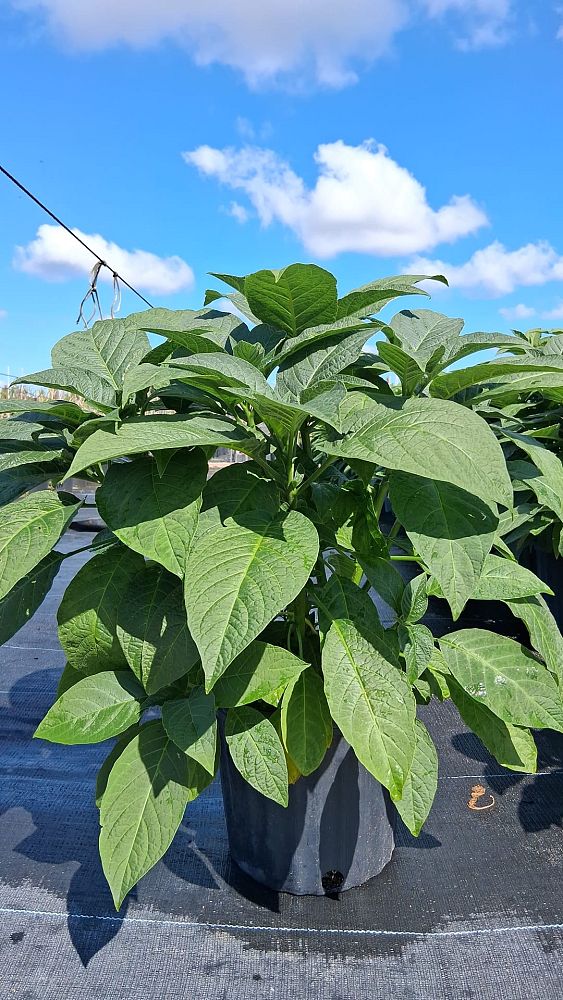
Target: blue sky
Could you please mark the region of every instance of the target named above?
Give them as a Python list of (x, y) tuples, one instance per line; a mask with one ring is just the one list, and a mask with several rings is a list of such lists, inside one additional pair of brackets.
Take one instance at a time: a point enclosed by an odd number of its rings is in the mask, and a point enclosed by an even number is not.
[[(176, 308), (200, 306), (210, 270), (239, 273), (311, 259), (335, 272), (343, 292), (376, 277), (417, 268), (428, 274), (439, 266), (451, 279), (452, 289), (434, 295), (433, 308), (466, 318), (467, 330), (563, 326), (563, 130), (563, 8), (550, 0), (335, 0), (260, 0), (203, 2), (127, 0), (79, 4), (73, 0), (0, 0), (0, 84), (2, 92), (2, 163), (69, 223), (88, 236), (151, 302)], [(74, 328), (79, 302), (87, 288), (89, 259), (29, 201), (0, 176), (0, 370), (18, 374), (48, 366), (50, 343)], [(123, 299), (123, 314), (141, 305), (128, 293)], [(102, 285), (103, 307), (109, 312), (111, 289)]]

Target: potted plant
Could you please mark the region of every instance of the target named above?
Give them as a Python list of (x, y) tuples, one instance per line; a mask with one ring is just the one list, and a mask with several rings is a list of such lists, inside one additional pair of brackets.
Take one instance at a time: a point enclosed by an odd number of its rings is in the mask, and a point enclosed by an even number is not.
[[(488, 421), (502, 445), (513, 484), (515, 499), (513, 510), (504, 512), (499, 530), (506, 546), (505, 555), (515, 555), (526, 566), (534, 570), (554, 591), (546, 599), (560, 627), (563, 623), (563, 539), (562, 532), (563, 510), (563, 439), (561, 435), (561, 418), (563, 411), (563, 333), (558, 331), (531, 330), (525, 333), (516, 331), (511, 343), (500, 346), (498, 356), (485, 365), (467, 369), (461, 373), (451, 372), (435, 382), (432, 390), (442, 397), (467, 402)], [(538, 596), (535, 600), (545, 606), (544, 599)]]
[[(398, 296), (420, 294), (418, 275), (381, 279), (338, 298), (335, 277), (313, 264), (239, 276), (217, 275), (233, 292), (210, 291), (201, 311), (154, 309), (67, 335), (52, 350), (52, 368), (21, 380), (67, 391), (84, 402), (7, 402), (0, 470), (0, 640), (5, 641), (38, 607), (64, 557), (54, 547), (80, 505), (74, 496), (51, 488), (29, 492), (39, 481), (59, 485), (80, 473), (98, 484), (97, 506), (107, 526), (61, 600), (58, 636), (68, 659), (56, 700), (37, 729), (36, 737), (68, 744), (115, 740), (97, 778), (102, 862), (117, 908), (132, 887), (167, 851), (187, 806), (214, 778), (220, 757), (232, 855), (244, 869), (271, 886), (296, 892), (321, 892), (360, 883), (380, 870), (392, 854), (394, 810), (416, 836), (435, 797), (438, 764), (435, 746), (417, 714), (417, 703), (451, 697), (461, 716), (504, 767), (535, 772), (534, 728), (563, 729), (561, 636), (549, 616), (532, 619), (530, 608), (547, 586), (513, 559), (499, 530), (513, 508), (513, 490), (501, 444), (483, 416), (462, 403), (439, 397), (444, 370), (475, 351), (514, 340), (486, 334), (461, 335), (462, 322), (426, 310), (402, 311), (388, 324), (375, 318), (380, 309)], [(490, 630), (456, 628), (438, 640), (423, 622), (429, 594), (441, 594), (457, 620), (468, 600), (509, 596), (529, 625), (532, 650)], [(208, 462), (218, 448), (234, 449), (247, 458), (208, 477)], [(394, 611), (384, 628), (377, 607)], [(375, 333), (378, 354), (363, 349)], [(397, 566), (416, 570), (406, 582)], [(146, 330), (162, 338), (152, 347)], [(393, 520), (381, 516), (387, 503)]]

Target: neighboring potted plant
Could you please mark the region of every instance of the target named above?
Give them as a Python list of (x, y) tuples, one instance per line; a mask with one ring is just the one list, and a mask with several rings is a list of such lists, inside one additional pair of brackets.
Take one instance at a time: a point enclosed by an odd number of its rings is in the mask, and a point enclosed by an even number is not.
[[(451, 697), (461, 716), (503, 766), (534, 773), (536, 750), (531, 728), (563, 729), (561, 636), (550, 617), (531, 617), (545, 584), (515, 561), (499, 530), (513, 508), (513, 490), (502, 449), (488, 422), (470, 407), (438, 397), (451, 364), (491, 345), (510, 347), (515, 339), (485, 334), (461, 336), (462, 322), (425, 310), (401, 312), (387, 325), (373, 316), (397, 296), (419, 294), (420, 275), (381, 279), (338, 298), (334, 276), (313, 264), (239, 277), (219, 275), (235, 292), (208, 292), (203, 311), (154, 309), (71, 334), (54, 345), (51, 369), (19, 380), (69, 391), (84, 403), (6, 401), (0, 462), (0, 641), (6, 641), (40, 604), (65, 556), (53, 548), (80, 506), (75, 497), (52, 488), (28, 492), (40, 482), (59, 484), (80, 473), (98, 484), (97, 506), (108, 528), (92, 544), (93, 555), (69, 584), (58, 611), (59, 639), (68, 659), (57, 696), (35, 734), (54, 743), (90, 743), (117, 737), (97, 778), (101, 859), (116, 905), (168, 849), (188, 804), (214, 779), (220, 754), (231, 852), (241, 867), (274, 888), (318, 893), (360, 883), (381, 869), (392, 852), (394, 808), (416, 836), (431, 808), (437, 782), (437, 751), (416, 712), (418, 702)], [(454, 629), (438, 641), (423, 623), (429, 593), (445, 597), (455, 621), (468, 601), (508, 597), (529, 625), (534, 652), (488, 629)], [(220, 470), (208, 481), (208, 461), (217, 448), (234, 448), (250, 460)], [(377, 611), (383, 600), (395, 615), (385, 629)], [(207, 308), (225, 297), (238, 314)], [(378, 334), (377, 355), (363, 350), (372, 335)], [(416, 569), (407, 583), (396, 568), (406, 564)], [(145, 330), (164, 338), (152, 349)], [(387, 501), (393, 521), (381, 518)]]
[[(434, 384), (434, 391), (444, 398), (467, 402), (486, 419), (502, 444), (515, 493), (514, 509), (503, 513), (499, 530), (507, 547), (506, 555), (514, 554), (522, 563), (535, 571), (554, 591), (546, 600), (561, 628), (563, 624), (563, 477), (561, 419), (563, 412), (563, 331), (532, 330), (525, 333), (515, 331), (512, 344), (499, 347), (502, 353), (486, 365), (448, 374)], [(535, 600), (545, 606), (544, 599), (538, 596)], [(513, 356), (503, 356), (508, 348)]]

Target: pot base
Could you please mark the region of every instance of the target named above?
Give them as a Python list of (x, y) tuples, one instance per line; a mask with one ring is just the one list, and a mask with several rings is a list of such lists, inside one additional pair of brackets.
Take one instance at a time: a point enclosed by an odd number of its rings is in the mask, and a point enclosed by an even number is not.
[(286, 809), (261, 795), (244, 780), (232, 763), (223, 736), (221, 742), (221, 779), (231, 857), (243, 872), (259, 883), (271, 889), (297, 895), (329, 895), (362, 885), (381, 871), (391, 859), (394, 846), (394, 820), (396, 814), (386, 790), (365, 770), (341, 735), (337, 734), (319, 769), (311, 775), (302, 777), (289, 788), (289, 805)]

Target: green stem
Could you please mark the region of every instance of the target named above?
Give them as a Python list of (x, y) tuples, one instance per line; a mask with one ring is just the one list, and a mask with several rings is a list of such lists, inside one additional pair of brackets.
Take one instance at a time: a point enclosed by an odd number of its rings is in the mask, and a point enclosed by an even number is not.
[(298, 488), (295, 495), (299, 495), (324, 473), (327, 469), (338, 461), (338, 456), (334, 456), (326, 459)]
[(386, 539), (390, 540), (394, 539), (401, 529), (401, 525), (398, 519), (396, 519), (389, 532)]
[(379, 486), (374, 506), (374, 511), (377, 521), (379, 521), (388, 492), (389, 486), (387, 480), (383, 480)]
[(389, 558), (393, 561), (410, 561), (420, 563), (420, 561), (417, 557), (402, 555), (404, 556), (391, 555)]

